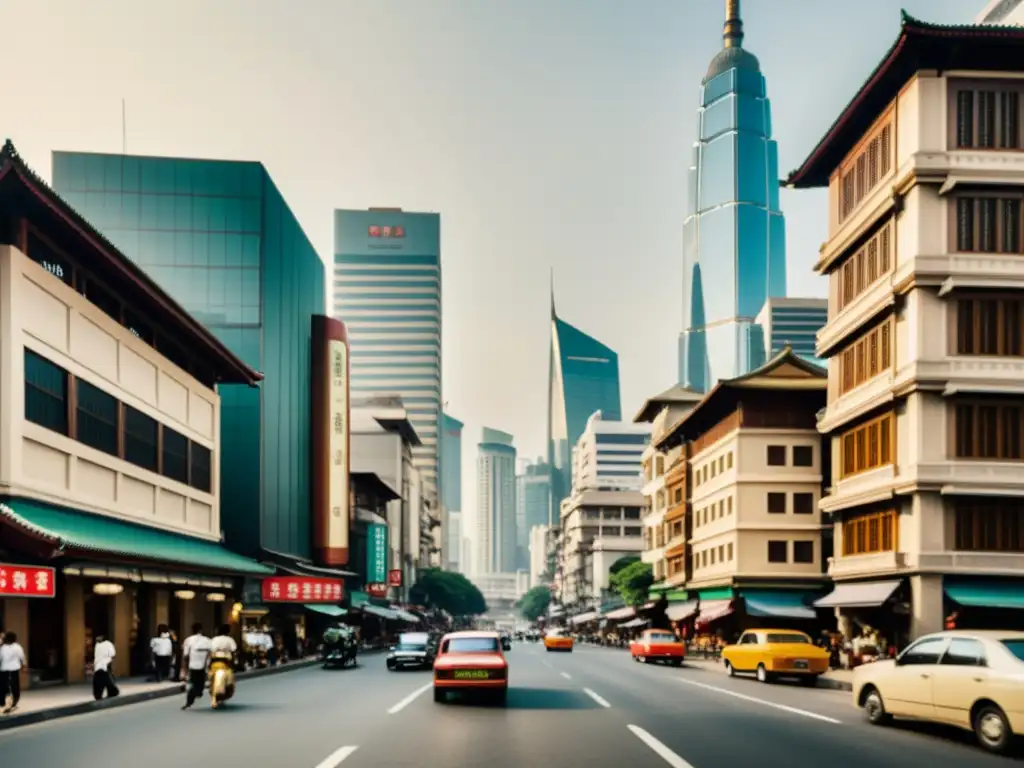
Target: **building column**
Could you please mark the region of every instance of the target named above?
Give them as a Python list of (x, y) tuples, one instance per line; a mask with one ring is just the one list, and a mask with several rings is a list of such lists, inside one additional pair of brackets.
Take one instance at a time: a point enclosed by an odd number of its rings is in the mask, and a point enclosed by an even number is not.
[(941, 575), (929, 574), (918, 574), (910, 577), (911, 597), (911, 610), (910, 633), (911, 641), (925, 634), (941, 631), (944, 626), (943, 595), (943, 579)]
[(65, 676), (68, 684), (86, 681), (85, 666), (85, 616), (84, 587), (81, 578), (68, 576), (64, 579), (64, 587), (65, 669)]
[[(7, 598), (4, 602), (3, 618), (5, 626), (0, 629), (13, 632), (17, 635), (17, 642), (24, 648), (27, 656), (30, 641), (29, 630), (29, 600), (25, 598)], [(27, 662), (21, 671), (21, 683), (22, 689), (27, 689), (30, 676)]]
[(160, 625), (168, 625), (170, 620), (169, 616), (170, 594), (168, 589), (160, 588), (153, 590), (153, 596), (152, 603), (154, 616), (153, 619), (154, 624), (150, 631), (155, 631), (156, 627)]
[(133, 628), (132, 587), (129, 587), (124, 591), (114, 596), (112, 602), (112, 625), (109, 639), (113, 642), (116, 654), (113, 666), (114, 675), (125, 677), (129, 675), (131, 670), (131, 636)]

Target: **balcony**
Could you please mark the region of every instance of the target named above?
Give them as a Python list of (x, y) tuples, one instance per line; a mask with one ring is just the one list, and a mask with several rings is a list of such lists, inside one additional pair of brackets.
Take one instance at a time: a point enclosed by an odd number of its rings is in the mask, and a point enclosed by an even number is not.
[(901, 367), (896, 374), (892, 389), (899, 391), (921, 384), (943, 387), (946, 395), (964, 392), (1010, 394), (1024, 394), (1024, 358), (984, 356), (951, 356), (941, 360), (919, 360)]
[(827, 321), (817, 334), (816, 355), (823, 358), (842, 341), (857, 330), (862, 325), (894, 303), (893, 282), (889, 277), (882, 277), (875, 283)]
[(1010, 461), (954, 460), (912, 464), (901, 470), (896, 489), (901, 492), (917, 489), (930, 489), (948, 493), (988, 495), (1001, 494), (1024, 497), (1024, 463)]
[[(897, 478), (896, 467), (889, 465), (854, 475), (839, 481), (834, 485), (830, 494), (822, 498), (819, 504), (820, 511), (828, 513), (887, 499), (892, 497)], [(904, 479), (901, 473), (899, 481)]]
[(873, 378), (837, 398), (818, 414), (817, 429), (823, 434), (830, 433), (844, 424), (893, 399), (892, 390), (894, 378), (892, 371), (888, 371)]
[(888, 551), (869, 554), (834, 557), (828, 559), (828, 577), (838, 580), (895, 573), (905, 570), (907, 566), (907, 557), (905, 552)]
[(1020, 255), (992, 253), (946, 253), (918, 255), (900, 263), (893, 279), (893, 284), (907, 284), (940, 285), (940, 297), (953, 288), (1024, 289), (1024, 259)]
[(1024, 553), (982, 552), (923, 552), (918, 555), (918, 568), (923, 571), (962, 572), (979, 575), (1002, 576), (1019, 576), (1024, 569)]

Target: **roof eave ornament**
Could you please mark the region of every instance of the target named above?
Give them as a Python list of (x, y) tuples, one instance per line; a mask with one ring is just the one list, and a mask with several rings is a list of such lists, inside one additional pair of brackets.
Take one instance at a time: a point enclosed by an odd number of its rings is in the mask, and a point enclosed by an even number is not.
[(740, 0), (726, 0), (726, 17), (723, 32), (723, 36), (724, 48), (741, 48), (744, 35), (740, 7)]

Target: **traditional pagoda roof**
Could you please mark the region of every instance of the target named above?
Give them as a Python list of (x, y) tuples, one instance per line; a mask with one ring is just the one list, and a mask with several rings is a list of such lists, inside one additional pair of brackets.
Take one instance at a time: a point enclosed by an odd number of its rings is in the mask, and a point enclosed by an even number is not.
[(50, 227), (64, 228), (80, 249), (91, 254), (93, 262), (102, 268), (101, 278), (111, 283), (111, 288), (135, 292), (137, 300), (168, 335), (203, 361), (213, 372), (217, 382), (255, 385), (263, 379), (263, 374), (252, 369), (233, 353), (212, 333), (182, 307), (139, 267), (97, 230), (26, 164), (9, 138), (0, 150), (0, 204), (22, 208), (18, 213), (34, 220), (38, 227), (44, 218)]
[(699, 402), (703, 398), (703, 394), (682, 385), (675, 385), (661, 393), (646, 399), (632, 420), (636, 423), (651, 423), (664, 408), (674, 405), (682, 405)]
[(915, 73), (921, 70), (1024, 71), (1024, 57), (1021, 53), (1024, 40), (1024, 27), (985, 25), (941, 25), (921, 21), (901, 10), (901, 27), (899, 35), (865, 83), (860, 88), (801, 166), (790, 173), (784, 185), (794, 188), (827, 187), (831, 175), (854, 146)]

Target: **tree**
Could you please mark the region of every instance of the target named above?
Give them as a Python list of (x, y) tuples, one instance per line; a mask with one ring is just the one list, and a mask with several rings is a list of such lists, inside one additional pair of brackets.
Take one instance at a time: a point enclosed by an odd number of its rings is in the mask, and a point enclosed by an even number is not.
[(515, 606), (519, 611), (523, 617), (530, 621), (535, 621), (546, 613), (552, 598), (551, 592), (548, 586), (540, 585), (530, 589), (516, 602)]
[(429, 568), (421, 572), (416, 582), (410, 590), (410, 599), (414, 602), (445, 611), (453, 616), (481, 615), (489, 609), (480, 590), (461, 573), (447, 571), (437, 568)]
[(635, 606), (643, 603), (646, 599), (650, 588), (654, 581), (651, 565), (637, 560), (627, 565), (617, 572), (610, 575), (610, 586), (619, 593), (627, 604)]
[(638, 556), (632, 555), (628, 555), (620, 558), (613, 563), (609, 570), (609, 575), (614, 575), (633, 563), (639, 562), (641, 558)]

